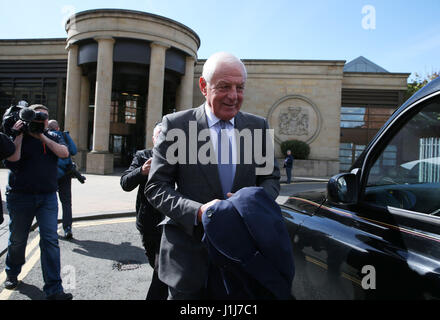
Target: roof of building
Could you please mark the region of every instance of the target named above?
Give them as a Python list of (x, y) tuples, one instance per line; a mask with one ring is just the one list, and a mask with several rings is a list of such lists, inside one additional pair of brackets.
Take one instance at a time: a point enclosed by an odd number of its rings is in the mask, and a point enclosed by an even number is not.
[(343, 71), (346, 72), (359, 72), (378, 73), (389, 73), (388, 71), (376, 64), (366, 58), (362, 56), (359, 56), (359, 57), (347, 63), (344, 67)]

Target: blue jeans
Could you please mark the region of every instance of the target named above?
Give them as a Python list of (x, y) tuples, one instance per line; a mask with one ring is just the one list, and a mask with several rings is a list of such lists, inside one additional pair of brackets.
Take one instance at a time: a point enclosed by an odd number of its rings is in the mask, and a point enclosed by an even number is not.
[(43, 291), (48, 296), (54, 294), (63, 290), (60, 274), (60, 251), (58, 241), (57, 227), (58, 211), (58, 204), (56, 193), (43, 194), (29, 194), (7, 193), (6, 198), (10, 218), (9, 229), (8, 253), (6, 259), (6, 275), (14, 277), (19, 275), (25, 262), (25, 251), (29, 233), (34, 217), (36, 217), (39, 226), (40, 238), (41, 262), (44, 284)]

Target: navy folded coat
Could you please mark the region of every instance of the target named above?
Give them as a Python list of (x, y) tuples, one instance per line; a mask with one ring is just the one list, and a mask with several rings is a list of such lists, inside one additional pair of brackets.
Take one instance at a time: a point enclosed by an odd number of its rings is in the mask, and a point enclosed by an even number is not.
[(202, 219), (205, 232), (203, 240), (207, 246), (211, 264), (207, 284), (207, 291), (210, 299), (292, 299), (291, 288), (294, 275), (294, 265), (292, 248), (290, 239), (278, 205), (261, 187), (246, 187), (235, 193), (231, 198), (218, 202), (207, 210)]

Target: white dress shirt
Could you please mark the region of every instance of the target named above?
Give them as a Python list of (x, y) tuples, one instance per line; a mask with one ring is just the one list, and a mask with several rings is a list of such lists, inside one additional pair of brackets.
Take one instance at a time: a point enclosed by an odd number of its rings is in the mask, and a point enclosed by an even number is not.
[[(209, 106), (205, 103), (204, 107), (205, 111), (207, 117), (208, 127), (210, 131), (210, 137), (215, 151), (217, 154), (218, 140), (218, 131), (217, 124), (221, 119), (217, 118), (211, 110)], [(236, 140), (234, 126), (235, 126), (234, 117), (227, 122), (226, 128), (230, 143), (231, 143), (232, 155), (233, 172), (233, 176), (235, 176), (235, 172), (237, 161), (236, 162), (237, 157)]]

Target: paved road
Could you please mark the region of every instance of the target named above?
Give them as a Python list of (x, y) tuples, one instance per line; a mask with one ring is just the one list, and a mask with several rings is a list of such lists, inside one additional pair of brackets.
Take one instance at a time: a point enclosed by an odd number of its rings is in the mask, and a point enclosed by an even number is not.
[[(143, 251), (139, 234), (135, 227), (135, 217), (121, 218), (96, 220), (76, 222), (73, 225), (74, 239), (68, 241), (60, 238), (59, 242), (61, 253), (61, 274), (66, 292), (71, 292), (76, 300), (145, 300), (147, 289), (151, 280), (152, 270)], [(4, 272), (5, 254), (0, 261), (0, 300), (41, 300), (45, 298), (42, 291), (43, 283), (40, 261), (40, 252), (38, 244), (39, 238), (38, 230), (34, 230), (30, 235), (27, 249), (26, 262), (19, 277), (22, 281), (14, 291), (4, 289), (3, 284), (6, 276)]]
[[(114, 215), (91, 215), (91, 217), (84, 216), (80, 218), (90, 218), (90, 220), (75, 221), (73, 225), (74, 239), (69, 242), (60, 238), (62, 273), (63, 283), (67, 292), (71, 292), (76, 300), (144, 300), (151, 280), (152, 270), (143, 251), (139, 234), (135, 227), (135, 218), (127, 209), (124, 217), (118, 217)], [(0, 256), (0, 300), (36, 300), (45, 299), (42, 291), (43, 283), (40, 263), (39, 238), (38, 229), (31, 232), (27, 245), (26, 262), (19, 277), (22, 281), (17, 289), (12, 291), (4, 289), (3, 283), (6, 277), (4, 270), (6, 254)], [(283, 184), (277, 203), (283, 203), (288, 196), (298, 192), (318, 188), (325, 189), (325, 182), (305, 182), (288, 185)], [(104, 185), (109, 178), (102, 177), (95, 183)], [(113, 177), (112, 184), (117, 186), (118, 177)], [(106, 208), (115, 210), (116, 206), (111, 208), (112, 198)], [(118, 190), (107, 191), (116, 195)], [(105, 192), (101, 189), (100, 193), (104, 196)], [(127, 194), (121, 193), (123, 198)], [(58, 234), (63, 234), (60, 229)]]

